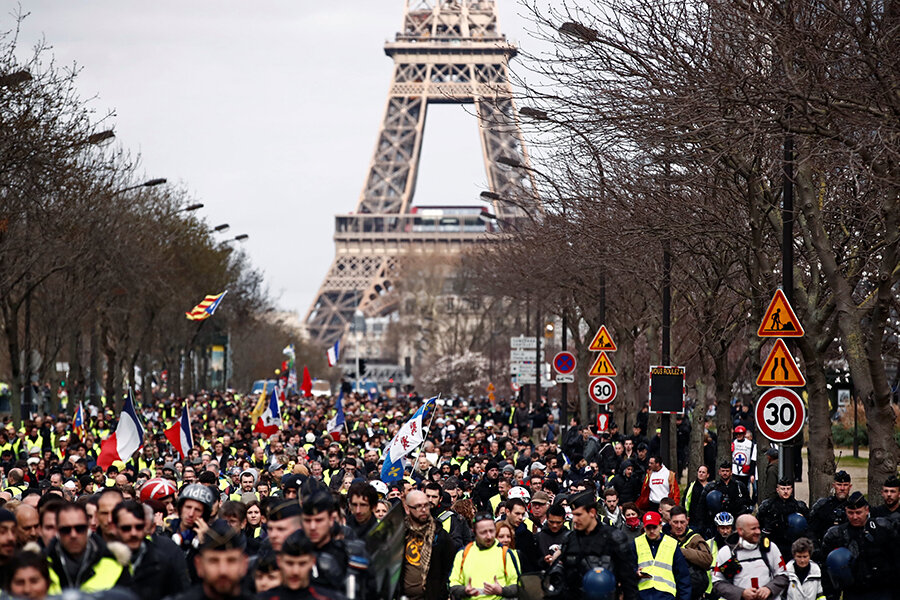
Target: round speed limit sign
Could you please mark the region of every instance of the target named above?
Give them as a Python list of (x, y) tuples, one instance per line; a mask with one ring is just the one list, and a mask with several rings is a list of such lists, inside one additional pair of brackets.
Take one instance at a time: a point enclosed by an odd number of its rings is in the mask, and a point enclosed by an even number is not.
[(592, 380), (589, 386), (589, 395), (592, 401), (599, 405), (605, 405), (610, 403), (615, 397), (617, 393), (617, 388), (614, 380), (609, 377), (601, 376)]
[(756, 423), (760, 433), (770, 440), (776, 442), (785, 442), (795, 437), (801, 430), (805, 421), (805, 407), (799, 395), (791, 389), (781, 388), (773, 388), (768, 390), (760, 397), (755, 410)]

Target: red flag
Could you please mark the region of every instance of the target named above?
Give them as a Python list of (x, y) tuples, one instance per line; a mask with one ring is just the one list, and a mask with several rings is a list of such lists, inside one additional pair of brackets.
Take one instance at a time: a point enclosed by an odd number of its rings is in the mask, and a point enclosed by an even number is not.
[(302, 384), (300, 388), (303, 393), (304, 397), (312, 397), (312, 382), (310, 374), (307, 367), (304, 365), (303, 374), (303, 379)]

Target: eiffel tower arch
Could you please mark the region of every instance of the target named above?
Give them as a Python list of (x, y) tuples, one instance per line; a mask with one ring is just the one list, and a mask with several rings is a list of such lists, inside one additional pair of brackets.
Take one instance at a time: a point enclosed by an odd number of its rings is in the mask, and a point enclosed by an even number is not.
[(499, 32), (495, 0), (406, 0), (401, 31), (383, 49), (395, 62), (382, 123), (365, 183), (354, 214), (336, 215), (335, 258), (304, 321), (310, 340), (327, 348), (343, 336), (358, 310), (370, 318), (396, 311), (398, 298), (391, 291), (400, 274), (403, 257), (412, 253), (431, 252), (455, 254), (485, 238), (484, 228), (465, 226), (459, 218), (459, 228), (423, 226), (423, 219), (412, 206), (428, 106), (433, 103), (472, 104), (477, 115), (488, 187), (494, 194), (493, 213), (502, 224), (524, 217), (520, 203), (512, 204), (502, 199), (519, 198), (532, 186), (527, 170), (511, 169), (497, 161), (505, 156), (527, 165), (528, 158), (516, 117), (509, 76), (509, 60), (517, 54), (517, 49)]

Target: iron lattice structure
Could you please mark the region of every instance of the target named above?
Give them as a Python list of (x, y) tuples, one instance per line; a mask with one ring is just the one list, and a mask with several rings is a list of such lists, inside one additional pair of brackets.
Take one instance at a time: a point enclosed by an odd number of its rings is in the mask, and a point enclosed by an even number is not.
[(518, 51), (499, 31), (495, 0), (406, 0), (402, 30), (383, 50), (395, 63), (383, 120), (366, 181), (354, 214), (336, 215), (336, 255), (305, 321), (310, 340), (327, 347), (343, 336), (358, 309), (368, 316), (384, 315), (395, 309), (397, 300), (390, 292), (400, 272), (401, 257), (412, 252), (437, 252), (456, 253), (485, 237), (483, 232), (434, 230), (418, 231), (411, 210), (428, 105), (432, 103), (473, 104), (478, 120), (488, 186), (494, 194), (493, 211), (500, 223), (511, 223), (523, 216), (523, 202), (508, 200), (532, 197), (527, 191), (533, 188), (527, 169), (512, 169), (497, 160), (506, 157), (527, 166), (528, 159), (516, 117), (508, 69), (509, 61)]

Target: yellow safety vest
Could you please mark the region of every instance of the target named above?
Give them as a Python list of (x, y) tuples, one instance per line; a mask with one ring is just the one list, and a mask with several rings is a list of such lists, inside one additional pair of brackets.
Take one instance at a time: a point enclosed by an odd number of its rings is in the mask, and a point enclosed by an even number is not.
[(498, 494), (491, 497), (489, 501), (491, 508), (492, 514), (496, 514), (497, 506), (503, 501), (501, 496)]
[[(86, 593), (108, 590), (113, 588), (121, 575), (124, 567), (114, 559), (109, 557), (103, 557), (93, 567), (94, 573), (89, 579), (82, 583), (79, 589)], [(59, 595), (62, 591), (61, 583), (57, 574), (52, 568), (49, 569), (50, 581), (50, 585), (48, 591), (48, 595)]]
[[(474, 582), (492, 582), (495, 576), (499, 584), (504, 587), (518, 582), (518, 561), (514, 551), (496, 543), (489, 548), (481, 550), (475, 542), (471, 542), (462, 549), (457, 552), (451, 572), (450, 585), (467, 585), (470, 579)], [(483, 600), (499, 600), (501, 596), (489, 595), (482, 595), (478, 597)], [(507, 556), (513, 557), (511, 561), (507, 561)]]
[(713, 569), (717, 563), (717, 555), (719, 550), (715, 536), (712, 539), (706, 540), (711, 552), (713, 559), (710, 568), (708, 572), (708, 576), (709, 582), (706, 591), (707, 594), (711, 593), (713, 585), (712, 581), (713, 577)]
[(673, 571), (674, 555), (678, 546), (676, 540), (668, 535), (664, 535), (658, 547), (656, 556), (654, 557), (645, 533), (635, 539), (638, 568), (649, 577), (640, 578), (638, 584), (638, 590), (654, 589), (677, 596), (677, 589)]

